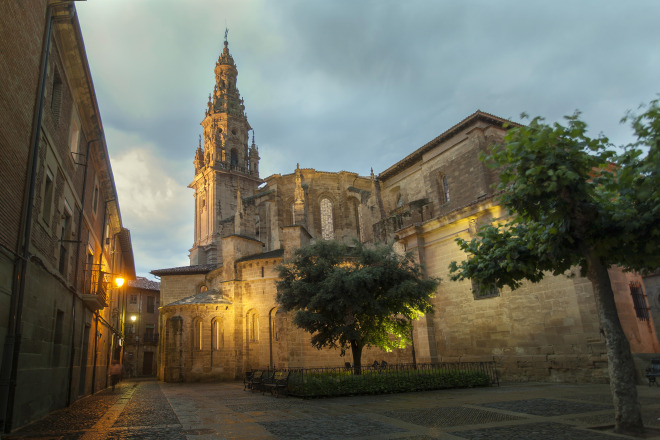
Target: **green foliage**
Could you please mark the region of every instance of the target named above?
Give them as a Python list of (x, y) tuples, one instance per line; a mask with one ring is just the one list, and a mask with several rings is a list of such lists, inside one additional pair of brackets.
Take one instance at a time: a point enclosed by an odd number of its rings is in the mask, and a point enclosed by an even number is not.
[(297, 249), (293, 259), (279, 266), (279, 276), (277, 300), (284, 311), (295, 311), (293, 323), (312, 334), (312, 343), (316, 348), (329, 347), (341, 348), (343, 354), (348, 347), (352, 347), (355, 364), (359, 366), (359, 357), (362, 347), (370, 345), (379, 347), (387, 351), (404, 347), (409, 343), (412, 326), (411, 321), (432, 310), (430, 299), (438, 284), (438, 280), (425, 277), (420, 266), (408, 255), (402, 256), (393, 251), (392, 246), (382, 245), (367, 247), (358, 242), (350, 246), (339, 242), (319, 240), (309, 246)]
[(652, 270), (660, 266), (660, 107), (655, 99), (641, 115), (630, 114), (623, 120), (630, 121), (638, 141), (624, 147), (624, 153), (617, 153), (604, 135), (593, 139), (587, 135), (587, 126), (579, 117), (579, 113), (566, 117), (567, 124), (545, 124), (542, 118), (535, 118), (526, 126), (509, 129), (503, 145), (497, 146), (483, 160), (500, 171), (500, 201), (510, 214), (508, 223), (484, 226), (471, 241), (457, 239), (460, 248), (470, 256), (467, 261), (450, 263), (451, 280), (472, 278), (485, 285), (493, 284), (518, 288), (522, 279), (539, 282), (547, 270), (557, 275), (576, 265), (586, 272), (586, 253), (595, 253), (606, 266), (615, 265), (638, 270)]
[(459, 371), (442, 368), (432, 368), (434, 369), (394, 371), (363, 370), (361, 375), (356, 375), (349, 371), (298, 372), (290, 376), (288, 388), (290, 394), (305, 397), (320, 397), (369, 394), (383, 394), (454, 388), (463, 388), (488, 386), (492, 383), (490, 377), (486, 373), (479, 371)]

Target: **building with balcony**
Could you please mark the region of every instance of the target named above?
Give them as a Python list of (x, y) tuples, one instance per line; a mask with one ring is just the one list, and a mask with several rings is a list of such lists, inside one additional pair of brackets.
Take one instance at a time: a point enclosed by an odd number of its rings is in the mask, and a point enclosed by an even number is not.
[(125, 290), (126, 310), (123, 363), (125, 376), (129, 377), (142, 376), (155, 376), (157, 365), (156, 353), (159, 339), (158, 328), (158, 321), (160, 301), (160, 283), (143, 277), (138, 277), (134, 280), (129, 281)]
[(76, 10), (72, 2), (37, 0), (30, 2), (0, 2), (0, 74), (3, 83), (0, 89), (0, 317), (0, 361), (0, 422), (4, 432), (8, 432), (108, 386), (107, 369), (112, 359), (120, 359), (125, 303), (116, 281), (135, 278), (130, 232), (124, 227), (103, 129)]

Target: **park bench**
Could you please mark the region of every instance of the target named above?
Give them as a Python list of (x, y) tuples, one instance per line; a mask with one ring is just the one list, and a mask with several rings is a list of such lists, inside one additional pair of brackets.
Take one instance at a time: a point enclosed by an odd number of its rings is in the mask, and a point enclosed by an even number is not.
[(257, 379), (253, 378), (252, 383), (250, 388), (253, 392), (255, 391), (259, 391), (263, 392), (265, 389), (264, 385), (271, 382), (276, 371), (266, 371), (262, 371), (262, 374)]
[(264, 372), (261, 370), (256, 370), (251, 372), (246, 373), (244, 380), (244, 390), (254, 390), (256, 385), (262, 382)]
[(649, 386), (653, 385), (653, 384), (657, 385), (656, 378), (660, 376), (660, 359), (652, 359), (650, 367), (646, 369), (646, 377), (649, 382)]
[(252, 377), (253, 377), (254, 371), (246, 371), (245, 374), (243, 381), (244, 385), (244, 392), (247, 388), (248, 384), (249, 384)]
[(270, 380), (266, 381), (262, 384), (262, 393), (268, 391), (273, 395), (277, 396), (281, 393), (287, 393), (288, 389), (288, 385), (289, 371), (276, 371)]

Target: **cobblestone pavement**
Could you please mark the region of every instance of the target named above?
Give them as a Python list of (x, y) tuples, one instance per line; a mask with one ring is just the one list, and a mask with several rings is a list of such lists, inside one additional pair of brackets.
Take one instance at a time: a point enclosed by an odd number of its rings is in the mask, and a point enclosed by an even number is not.
[[(588, 440), (633, 438), (613, 434), (613, 409), (608, 385), (528, 384), (488, 388), (305, 400), (294, 398), (277, 398), (243, 390), (242, 383), (202, 384), (168, 384), (149, 381), (123, 381), (116, 391), (106, 390), (75, 402), (71, 407), (57, 411), (38, 421), (2, 438), (6, 440), (39, 439), (66, 439), (97, 440), (152, 439), (156, 440), (205, 439), (396, 439), (419, 440), (441, 439), (538, 440)], [(648, 439), (660, 440), (660, 387), (638, 387)]]

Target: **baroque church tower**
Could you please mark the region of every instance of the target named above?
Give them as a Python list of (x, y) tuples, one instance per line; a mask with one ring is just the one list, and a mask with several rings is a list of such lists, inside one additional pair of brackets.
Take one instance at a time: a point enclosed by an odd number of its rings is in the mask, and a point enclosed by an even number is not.
[(205, 117), (201, 123), (203, 131), (194, 159), (195, 177), (188, 187), (194, 190), (195, 206), (194, 242), (189, 255), (191, 265), (212, 264), (222, 265), (221, 237), (230, 233), (241, 234), (242, 230), (243, 207), (241, 198), (253, 195), (262, 181), (259, 177), (259, 158), (258, 151), (252, 135), (252, 145), (248, 145), (248, 135), (251, 127), (246, 117), (244, 103), (236, 86), (238, 71), (228, 48), (227, 32), (225, 32), (224, 48), (215, 66), (215, 85), (213, 91), (209, 96)]

